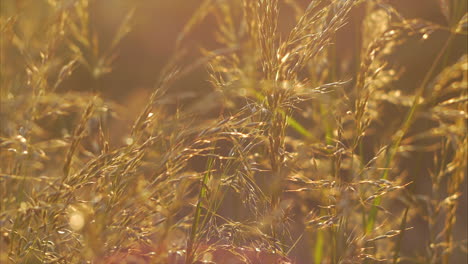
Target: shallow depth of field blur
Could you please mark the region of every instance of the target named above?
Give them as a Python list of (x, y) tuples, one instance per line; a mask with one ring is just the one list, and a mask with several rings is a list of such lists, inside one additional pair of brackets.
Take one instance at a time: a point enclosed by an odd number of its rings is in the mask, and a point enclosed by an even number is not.
[(138, 0), (1, 0), (0, 15), (0, 263), (399, 263), (467, 263), (467, 122), (468, 79), (467, 40), (468, 20), (466, 0)]

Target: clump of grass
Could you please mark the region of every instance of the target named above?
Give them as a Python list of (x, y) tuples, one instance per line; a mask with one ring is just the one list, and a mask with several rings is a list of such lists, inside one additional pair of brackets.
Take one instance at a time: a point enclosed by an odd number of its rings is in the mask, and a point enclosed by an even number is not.
[[(111, 97), (100, 91), (103, 79), (116, 77), (111, 72), (123, 62), (118, 60), (119, 48), (138, 25), (134, 20), (147, 3), (132, 7), (121, 18), (108, 41), (104, 41), (93, 19), (93, 0), (71, 1), (4, 1), (0, 15), (1, 49), (0, 169), (1, 211), (0, 262), (11, 263), (275, 263), (449, 263), (466, 259), (466, 237), (460, 236), (467, 229), (456, 220), (465, 215), (467, 151), (466, 123), (467, 79), (467, 56), (458, 43), (466, 43), (466, 5), (461, 1), (439, 1), (439, 8), (446, 21), (443, 25), (417, 18), (407, 18), (386, 1), (299, 1), (285, 0), (203, 1), (181, 28), (166, 66), (160, 72), (144, 104), (130, 120), (118, 121), (118, 113), (123, 112)], [(174, 87), (201, 69), (206, 72), (208, 93), (199, 92), (193, 87), (194, 98), (173, 107)], [(429, 50), (430, 64), (422, 70), (404, 62), (407, 50), (415, 51), (420, 45)], [(213, 43), (199, 48), (191, 42), (207, 21), (212, 21)], [(342, 35), (350, 31), (355, 35), (352, 52), (338, 49)], [(72, 79), (80, 74), (89, 76), (91, 81), (79, 81), (84, 89), (70, 90)], [(116, 131), (114, 123), (126, 128)]]

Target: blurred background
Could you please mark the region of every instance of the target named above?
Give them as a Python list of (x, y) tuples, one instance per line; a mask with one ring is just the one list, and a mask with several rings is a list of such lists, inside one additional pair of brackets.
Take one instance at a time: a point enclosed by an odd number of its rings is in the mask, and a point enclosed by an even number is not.
[[(113, 131), (110, 140), (112, 147), (124, 145), (133, 123), (150, 96), (161, 72), (174, 55), (178, 36), (193, 13), (199, 8), (201, 1), (187, 0), (139, 0), (135, 1), (121, 0), (90, 1), (90, 23), (99, 41), (99, 48), (103, 51), (112, 44), (115, 32), (130, 10), (134, 10), (131, 29), (116, 48), (110, 72), (98, 74), (91, 68), (79, 63), (73, 74), (60, 85), (58, 92), (63, 93), (71, 91), (85, 92), (90, 90), (101, 95), (103, 99), (115, 102), (114, 117), (109, 122), (109, 131)], [(210, 82), (208, 74), (204, 64), (196, 67), (180, 80), (171, 85), (165, 102), (168, 112), (175, 112), (177, 108), (187, 111), (201, 120), (221, 116), (223, 109), (223, 98), (217, 94)], [(427, 41), (422, 42), (418, 39), (410, 39), (403, 45), (398, 46), (388, 62), (401, 68), (402, 72), (398, 81), (392, 84), (404, 93), (412, 94), (426, 74), (449, 35), (445, 30), (432, 33)], [(361, 27), (364, 9), (358, 6), (351, 14), (349, 22), (339, 31), (331, 48), (335, 51), (334, 58), (336, 67), (334, 75), (336, 80), (345, 80), (355, 75), (359, 61), (361, 42)], [(208, 15), (205, 19), (188, 33), (181, 45), (185, 53), (183, 62), (190, 66), (202, 57), (202, 50), (213, 50), (219, 48), (215, 33), (218, 28), (215, 17)], [(449, 27), (450, 23), (444, 15), (440, 0), (387, 0), (388, 5), (394, 8), (405, 18), (417, 18), (426, 20), (443, 27)], [(401, 163), (412, 182), (411, 191), (416, 195), (428, 195), (431, 191), (429, 168), (435, 167), (431, 153), (421, 152), (403, 158)], [(402, 254), (425, 255), (429, 234), (424, 219), (415, 217), (409, 225), (414, 228), (407, 232), (402, 243)], [(403, 118), (407, 109), (388, 104), (380, 106), (384, 109), (381, 121), (372, 125), (374, 133), (367, 137), (365, 148), (371, 153), (383, 143), (379, 135), (387, 133), (385, 128)], [(35, 18), (38, 22), (47, 17), (46, 10), (40, 10), (42, 5), (32, 1), (17, 0), (13, 1), (2, 0), (1, 13), (7, 16), (21, 10), (20, 16)], [(454, 240), (467, 239), (467, 186), (465, 181), (463, 185), (454, 233)], [(446, 65), (450, 65), (467, 52), (467, 36), (456, 36), (444, 58), (444, 63), (437, 67), (433, 75), (437, 75)], [(294, 13), (290, 6), (282, 2), (279, 31), (284, 34), (290, 30), (294, 23)], [(32, 37), (48, 23), (22, 24), (22, 35)], [(15, 75), (14, 66), (6, 65), (2, 63), (2, 78), (7, 79)], [(467, 254), (456, 251), (451, 263), (468, 263)], [(428, 120), (416, 122), (413, 129), (422, 131), (433, 126)], [(201, 105), (199, 99), (212, 94), (209, 104)], [(63, 8), (68, 8), (73, 4), (73, 0), (62, 1)], [(296, 3), (302, 7), (306, 7), (310, 1), (300, 0)], [(464, 6), (459, 6), (461, 15), (466, 13), (466, 0)], [(307, 248), (298, 248), (297, 256), (303, 255)], [(2, 54), (12, 52), (8, 48), (1, 50)]]

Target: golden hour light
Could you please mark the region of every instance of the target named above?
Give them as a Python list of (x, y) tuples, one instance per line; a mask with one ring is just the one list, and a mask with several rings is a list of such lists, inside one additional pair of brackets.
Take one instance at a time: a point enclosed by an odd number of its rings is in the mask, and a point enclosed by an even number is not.
[(468, 21), (467, 0), (72, 0), (0, 0), (0, 263), (179, 264), (352, 264), (356, 263), (427, 264), (468, 263), (468, 200), (467, 196), (468, 126)]

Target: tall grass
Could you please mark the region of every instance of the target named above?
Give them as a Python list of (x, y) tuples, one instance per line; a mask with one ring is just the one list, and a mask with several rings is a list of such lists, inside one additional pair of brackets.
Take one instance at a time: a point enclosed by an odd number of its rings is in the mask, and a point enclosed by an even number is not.
[[(393, 1), (202, 0), (180, 29), (167, 62), (153, 81), (154, 85), (139, 109), (123, 109), (101, 86), (124, 61), (118, 59), (120, 49), (138, 26), (137, 19), (150, 2), (129, 2), (110, 36), (103, 36), (92, 13), (97, 2), (91, 0), (51, 1), (2, 1), (0, 14), (1, 46), (0, 171), (1, 213), (0, 262), (7, 263), (454, 263), (467, 260), (466, 231), (467, 115), (467, 106), (466, 3), (462, 1), (433, 1), (445, 22), (436, 23), (419, 17), (406, 17)], [(191, 86), (192, 76), (202, 70), (208, 80), (202, 88)], [(211, 42), (197, 36), (201, 29), (210, 30)], [(193, 92), (182, 104), (177, 98), (185, 92)], [(424, 60), (424, 64), (413, 64), (411, 56)], [(174, 90), (182, 82), (185, 91)], [(123, 118), (126, 112), (137, 113)], [(350, 33), (354, 41), (345, 38)]]

